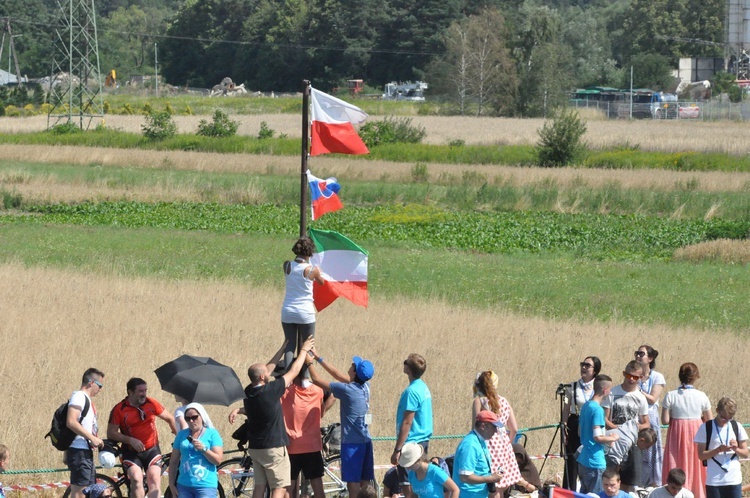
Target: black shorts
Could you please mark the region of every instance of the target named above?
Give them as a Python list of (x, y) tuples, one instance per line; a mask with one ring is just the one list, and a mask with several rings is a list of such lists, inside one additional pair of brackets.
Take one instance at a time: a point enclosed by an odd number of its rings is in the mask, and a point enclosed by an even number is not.
[(135, 465), (145, 470), (154, 465), (161, 465), (162, 455), (159, 445), (158, 445), (139, 453), (135, 452), (132, 448), (128, 447), (122, 449), (122, 462), (124, 469), (134, 465)]
[(294, 454), (289, 454), (289, 457), (291, 469), (291, 477), (292, 481), (297, 479), (301, 471), (306, 479), (308, 480), (322, 477), (324, 473), (324, 464), (321, 452), (310, 452), (312, 453)]
[(77, 486), (87, 486), (95, 484), (96, 481), (94, 459), (92, 450), (88, 449), (68, 448), (65, 455), (65, 460), (70, 472), (70, 484)]

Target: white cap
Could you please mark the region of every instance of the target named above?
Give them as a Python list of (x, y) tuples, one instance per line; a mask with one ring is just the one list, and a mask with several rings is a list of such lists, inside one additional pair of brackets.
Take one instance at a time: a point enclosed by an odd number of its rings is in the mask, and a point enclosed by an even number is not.
[(112, 452), (104, 451), (99, 453), (99, 461), (102, 466), (106, 469), (110, 469), (115, 466), (116, 460), (115, 456)]

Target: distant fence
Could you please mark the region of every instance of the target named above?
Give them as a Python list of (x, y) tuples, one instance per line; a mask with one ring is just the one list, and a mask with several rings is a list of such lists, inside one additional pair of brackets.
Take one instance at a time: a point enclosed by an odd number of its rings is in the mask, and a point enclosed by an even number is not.
[(579, 109), (594, 109), (611, 119), (658, 119), (715, 121), (720, 120), (750, 121), (750, 103), (712, 102), (682, 102), (676, 103), (672, 102), (664, 104), (633, 103), (631, 108), (630, 102), (613, 102), (586, 100), (576, 100), (568, 102), (570, 106)]

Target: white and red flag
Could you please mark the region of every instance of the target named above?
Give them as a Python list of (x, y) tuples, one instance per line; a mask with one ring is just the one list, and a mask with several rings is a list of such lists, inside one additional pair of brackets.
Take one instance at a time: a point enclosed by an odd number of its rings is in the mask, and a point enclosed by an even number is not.
[(369, 151), (353, 126), (363, 123), (369, 116), (359, 108), (342, 100), (317, 90), (311, 87), (310, 92), (312, 112), (311, 111), (312, 127), (310, 156), (332, 153), (351, 154), (367, 154)]
[(339, 297), (344, 297), (356, 305), (367, 307), (368, 303), (368, 252), (349, 239), (337, 232), (333, 231), (310, 229), (308, 234), (315, 244), (316, 250), (309, 262), (314, 265), (319, 267), (325, 281), (323, 286), (315, 284), (313, 288), (314, 303), (317, 311), (321, 311)]

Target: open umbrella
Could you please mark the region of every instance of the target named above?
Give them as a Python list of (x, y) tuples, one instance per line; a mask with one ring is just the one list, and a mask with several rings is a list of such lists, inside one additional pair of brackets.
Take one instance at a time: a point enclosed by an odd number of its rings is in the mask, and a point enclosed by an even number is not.
[(181, 397), (190, 402), (196, 402), (206, 404), (214, 404), (228, 406), (245, 397), (242, 385), (234, 370), (208, 357), (201, 357), (189, 355), (183, 355), (178, 358), (167, 363), (156, 369), (155, 372), (163, 390)]

